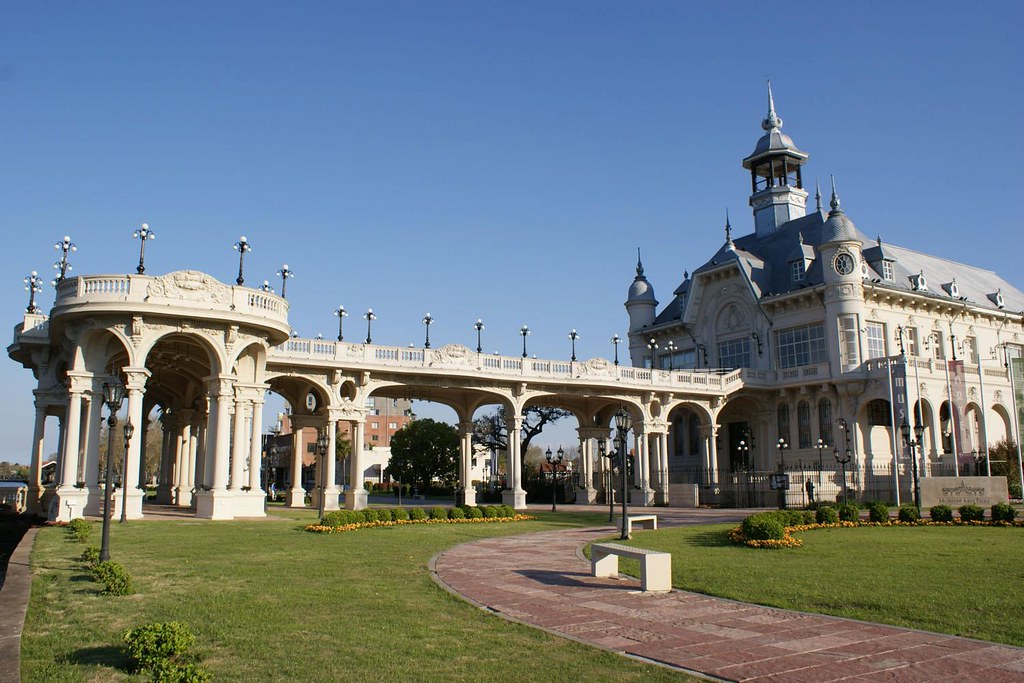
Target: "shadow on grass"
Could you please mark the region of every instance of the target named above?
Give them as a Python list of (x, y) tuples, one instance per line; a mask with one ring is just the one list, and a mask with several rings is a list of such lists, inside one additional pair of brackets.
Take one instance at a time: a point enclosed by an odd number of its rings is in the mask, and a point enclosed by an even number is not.
[(114, 668), (124, 672), (129, 672), (129, 660), (119, 646), (107, 645), (80, 649), (69, 654), (66, 658), (67, 663), (78, 665), (99, 665)]
[(696, 534), (685, 539), (684, 543), (687, 545), (701, 547), (732, 547), (735, 545), (728, 537), (726, 532), (722, 531), (709, 531)]

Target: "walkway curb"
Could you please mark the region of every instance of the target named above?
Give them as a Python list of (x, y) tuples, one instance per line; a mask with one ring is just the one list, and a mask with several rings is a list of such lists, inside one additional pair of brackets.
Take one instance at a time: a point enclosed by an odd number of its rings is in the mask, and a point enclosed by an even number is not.
[(20, 642), (31, 591), (31, 578), (30, 555), (38, 529), (34, 527), (28, 529), (9, 559), (7, 570), (3, 585), (0, 589), (0, 603), (4, 608), (0, 613), (0, 680), (10, 683), (20, 683)]

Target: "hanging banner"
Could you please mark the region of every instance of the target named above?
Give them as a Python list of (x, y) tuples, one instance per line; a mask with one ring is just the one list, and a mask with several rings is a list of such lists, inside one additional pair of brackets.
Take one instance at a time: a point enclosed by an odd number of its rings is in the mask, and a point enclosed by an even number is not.
[(965, 449), (969, 442), (965, 421), (962, 412), (966, 406), (967, 400), (963, 360), (951, 360), (948, 362), (950, 381), (950, 389), (952, 397), (951, 413), (952, 419), (952, 427), (956, 440), (955, 448), (957, 452), (957, 462), (960, 472), (970, 472), (975, 460)]
[(893, 360), (889, 364), (891, 394), (893, 410), (893, 415), (895, 419), (894, 427), (897, 431), (905, 420), (913, 428), (912, 420), (910, 416), (908, 398), (907, 386), (906, 359), (901, 356)]

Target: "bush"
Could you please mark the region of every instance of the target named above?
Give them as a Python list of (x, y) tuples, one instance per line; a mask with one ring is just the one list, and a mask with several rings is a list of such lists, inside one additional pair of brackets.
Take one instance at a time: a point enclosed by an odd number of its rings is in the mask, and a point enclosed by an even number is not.
[(73, 538), (79, 542), (85, 542), (88, 538), (92, 530), (92, 526), (84, 519), (80, 518), (76, 518), (69, 523), (68, 528)]
[(131, 582), (131, 577), (121, 564), (112, 561), (99, 562), (92, 567), (92, 571), (94, 580), (104, 584), (104, 589), (101, 593), (112, 595), (129, 595), (133, 592)]
[(211, 675), (192, 662), (180, 664), (165, 660), (153, 667), (152, 674), (153, 683), (206, 683), (212, 679)]
[(856, 522), (860, 520), (860, 511), (859, 506), (855, 503), (849, 502), (840, 505), (838, 508), (838, 516), (841, 521)]
[(1012, 506), (1007, 503), (997, 503), (991, 507), (991, 513), (992, 521), (997, 522), (1013, 522), (1016, 516), (1016, 511)]
[(324, 526), (335, 527), (343, 526), (346, 522), (342, 521), (344, 517), (343, 513), (348, 511), (333, 511), (324, 515), (320, 520), (320, 524)]
[(884, 502), (878, 501), (873, 501), (868, 505), (869, 513), (869, 518), (871, 522), (882, 523), (889, 521), (889, 508)]
[(361, 511), (365, 522), (370, 523), (378, 521), (379, 514), (377, 510), (369, 508), (366, 508)]
[(898, 511), (898, 519), (900, 522), (911, 523), (918, 522), (921, 518), (919, 509), (913, 505), (905, 504), (900, 507)]
[(959, 506), (958, 510), (961, 521), (984, 521), (984, 509), (978, 505), (970, 504)]
[(754, 540), (770, 540), (768, 539), (781, 540), (784, 536), (784, 525), (779, 516), (770, 512), (765, 513), (758, 513), (745, 518), (741, 526), (742, 532), (747, 539)]
[(146, 669), (154, 669), (161, 664), (174, 661), (182, 655), (193, 645), (195, 638), (188, 626), (180, 622), (173, 621), (161, 623), (151, 623), (126, 631), (122, 636), (132, 672), (137, 672)]
[(90, 546), (85, 549), (80, 557), (81, 561), (87, 564), (90, 568), (96, 565), (99, 561), (100, 549), (95, 546)]
[(839, 520), (839, 515), (837, 510), (831, 506), (823, 505), (816, 510), (816, 521), (820, 524), (836, 524)]
[(427, 519), (427, 515), (423, 508), (415, 507), (409, 510), (409, 517), (411, 520), (418, 521)]
[(460, 520), (465, 519), (466, 515), (463, 509), (459, 507), (453, 507), (448, 513), (448, 518), (452, 520)]
[(448, 520), (448, 515), (447, 511), (444, 507), (436, 506), (431, 509), (430, 514), (430, 519), (435, 520)]
[(498, 507), (502, 512), (501, 517), (514, 518), (516, 514), (515, 510), (512, 506), (506, 505), (502, 505)]
[(930, 508), (930, 516), (933, 521), (938, 522), (953, 522), (953, 516), (952, 507), (945, 505), (938, 505)]
[(500, 512), (497, 506), (485, 506), (483, 510), (483, 514), (485, 518), (492, 519), (500, 517)]
[(377, 512), (378, 517), (378, 521), (383, 522), (390, 522), (394, 521), (394, 509), (379, 509)]
[(392, 513), (394, 521), (407, 521), (410, 517), (408, 512), (403, 508), (395, 508)]
[(483, 510), (479, 507), (474, 506), (469, 509), (468, 515), (470, 519), (480, 519), (484, 518)]

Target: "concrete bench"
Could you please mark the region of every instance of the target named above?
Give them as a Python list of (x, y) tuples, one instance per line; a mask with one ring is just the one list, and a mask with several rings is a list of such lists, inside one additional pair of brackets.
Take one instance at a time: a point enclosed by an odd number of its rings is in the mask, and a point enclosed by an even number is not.
[(618, 577), (618, 557), (624, 557), (639, 560), (641, 569), (641, 587), (644, 592), (667, 592), (671, 590), (671, 553), (630, 547), (614, 543), (594, 543), (591, 547), (592, 574), (596, 577)]
[(643, 515), (627, 515), (627, 533), (632, 534), (632, 529), (634, 524), (639, 524), (640, 527), (646, 530), (657, 530), (657, 516), (652, 514), (647, 514)]

